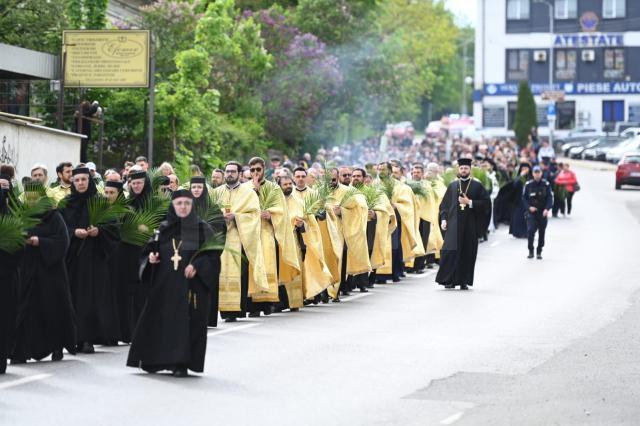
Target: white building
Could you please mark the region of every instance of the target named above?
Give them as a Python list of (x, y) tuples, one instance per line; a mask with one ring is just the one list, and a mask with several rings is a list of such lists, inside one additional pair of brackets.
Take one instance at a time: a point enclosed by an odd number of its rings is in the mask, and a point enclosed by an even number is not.
[[(556, 115), (555, 130), (566, 130), (576, 127), (589, 127), (600, 129), (604, 126), (611, 127), (617, 122), (628, 121), (640, 122), (640, 0), (478, 0), (478, 24), (476, 29), (475, 58), (474, 117), (476, 126), (502, 133), (513, 126), (519, 81), (527, 80), (535, 96), (541, 135), (548, 132), (547, 106), (555, 102), (545, 98), (550, 94), (565, 96), (555, 104)], [(551, 32), (550, 10), (553, 14), (553, 32)]]

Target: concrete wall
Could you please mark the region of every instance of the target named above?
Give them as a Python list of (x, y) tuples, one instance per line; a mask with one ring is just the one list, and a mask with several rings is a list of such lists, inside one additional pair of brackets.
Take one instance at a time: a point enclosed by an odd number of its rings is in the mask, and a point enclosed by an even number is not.
[(81, 135), (26, 123), (20, 121), (0, 117), (0, 163), (11, 163), (17, 168), (16, 177), (19, 179), (30, 174), (31, 166), (36, 163), (42, 163), (47, 166), (50, 182), (56, 179), (55, 167), (61, 162), (70, 160), (74, 165), (79, 162), (80, 154)]

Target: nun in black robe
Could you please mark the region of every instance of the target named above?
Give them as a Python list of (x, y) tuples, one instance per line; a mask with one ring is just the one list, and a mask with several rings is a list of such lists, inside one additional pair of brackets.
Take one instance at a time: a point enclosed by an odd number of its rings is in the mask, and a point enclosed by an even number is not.
[(517, 238), (525, 238), (528, 236), (525, 215), (528, 209), (523, 200), (524, 187), (528, 181), (532, 179), (531, 166), (529, 163), (521, 163), (519, 167), (517, 175), (512, 184), (512, 189), (514, 194), (513, 209), (512, 215), (510, 223), (509, 233)]
[[(98, 226), (96, 234), (95, 228), (89, 229), (89, 219), (88, 204), (92, 197), (99, 197), (94, 181), (89, 178), (89, 169), (76, 167), (73, 171), (72, 193), (62, 201), (63, 205), (62, 215), (67, 226), (71, 242), (66, 258), (66, 262), (73, 303), (77, 318), (77, 334), (78, 350), (83, 353), (94, 353), (93, 344), (110, 344), (117, 342), (120, 332), (117, 310), (109, 265), (109, 260), (117, 246), (117, 230), (111, 225)], [(88, 179), (87, 189), (83, 192), (78, 192), (77, 183), (79, 177)]]
[[(456, 180), (449, 185), (440, 206), (440, 221), (447, 220), (447, 226), (441, 256), (440, 265), (435, 281), (449, 289), (459, 285), (463, 289), (473, 285), (479, 237), (485, 232), (487, 211), (491, 210), (491, 203), (489, 195), (481, 183), (475, 180), (470, 175)], [(472, 206), (466, 206), (462, 210), (458, 198), (462, 192), (472, 201)], [(460, 167), (471, 164), (471, 159), (460, 159), (458, 162)]]
[[(201, 176), (192, 176), (190, 183), (190, 190), (194, 198), (194, 207), (198, 215), (201, 219), (209, 224), (215, 234), (222, 236), (222, 238), (226, 238), (226, 224), (220, 208), (213, 209), (215, 206), (211, 204), (209, 196), (209, 189), (206, 183), (206, 179)], [(219, 300), (218, 287), (219, 289), (219, 274), (216, 274), (212, 283), (212, 288), (217, 290), (211, 292), (211, 300), (209, 320), (208, 323), (209, 327), (217, 327), (218, 318)]]
[[(203, 372), (207, 338), (207, 325), (210, 309), (212, 285), (215, 276), (219, 274), (221, 249), (199, 252), (200, 247), (213, 234), (210, 226), (200, 219), (193, 208), (182, 218), (178, 216), (179, 203), (192, 199), (191, 193), (185, 189), (173, 192), (167, 220), (162, 223), (156, 241), (152, 241), (144, 248), (141, 271), (151, 284), (149, 296), (135, 330), (126, 366), (141, 368), (151, 373), (163, 370), (173, 371), (174, 376), (183, 377), (187, 375), (187, 369), (197, 372)], [(150, 253), (157, 253), (158, 262), (152, 263)], [(196, 270), (192, 278), (187, 278), (188, 268)]]
[[(117, 269), (115, 284), (117, 305), (120, 324), (120, 341), (129, 343), (136, 323), (145, 304), (149, 289), (149, 283), (139, 279), (139, 261), (142, 251), (142, 247), (120, 241), (114, 261)], [(127, 202), (132, 210), (141, 211), (153, 193), (152, 184), (146, 172), (140, 171), (129, 174), (129, 191)], [(141, 191), (136, 194), (130, 186), (133, 180), (142, 180), (144, 183)]]
[[(56, 209), (51, 209), (39, 216), (40, 223), (28, 232), (27, 245), (20, 263), (20, 285), (18, 295), (18, 304), (16, 342), (12, 357), (12, 363), (23, 363), (30, 359), (40, 360), (52, 354), (52, 360), (57, 361), (63, 358), (63, 347), (71, 354), (76, 354), (76, 324), (65, 263), (65, 257), (70, 243), (67, 228), (60, 212)], [(45, 195), (43, 187), (39, 195), (37, 188), (26, 188), (25, 197), (28, 203), (29, 193), (37, 197)]]
[[(16, 313), (17, 291), (19, 283), (19, 262), (22, 252), (8, 253), (4, 251), (0, 250), (0, 356), (0, 374), (6, 373), (7, 361), (12, 352), (14, 344)], [(9, 215), (9, 204), (10, 200), (14, 200), (11, 182), (11, 177), (0, 173), (0, 181), (6, 181), (8, 188), (2, 188), (0, 185), (0, 216)]]

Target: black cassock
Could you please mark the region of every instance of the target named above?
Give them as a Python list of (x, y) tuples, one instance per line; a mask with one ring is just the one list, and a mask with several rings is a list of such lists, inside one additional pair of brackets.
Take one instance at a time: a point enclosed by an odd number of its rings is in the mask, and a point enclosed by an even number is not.
[(4, 374), (6, 370), (6, 361), (10, 356), (13, 351), (15, 331), (17, 290), (19, 282), (19, 273), (18, 268), (21, 252), (10, 254), (0, 250), (0, 374)]
[(72, 185), (72, 194), (65, 198), (65, 205), (62, 214), (68, 229), (71, 243), (66, 258), (66, 262), (73, 303), (77, 318), (77, 343), (86, 343), (110, 344), (118, 340), (120, 332), (114, 289), (109, 268), (109, 257), (113, 255), (118, 242), (116, 229), (111, 226), (100, 226), (98, 236), (80, 239), (75, 236), (75, 229), (86, 229), (89, 225), (89, 220), (87, 204), (90, 198), (96, 195), (95, 183), (90, 178), (89, 188), (84, 194), (77, 193)]
[[(141, 368), (149, 371), (172, 370), (179, 368), (187, 368), (196, 372), (203, 372), (207, 338), (207, 324), (210, 310), (211, 292), (218, 291), (214, 284), (220, 271), (220, 251), (207, 251), (194, 256), (203, 242), (212, 235), (211, 227), (199, 219), (193, 211), (186, 219), (178, 219), (171, 205), (167, 219), (160, 227), (159, 242), (150, 242), (144, 249), (141, 271), (144, 279), (148, 279), (151, 284), (148, 298), (135, 330), (127, 362), (128, 366)], [(148, 262), (147, 257), (150, 252), (158, 250), (160, 257), (160, 263), (153, 265)], [(192, 279), (185, 278), (184, 271), (190, 263), (196, 268), (196, 276)], [(176, 271), (172, 259), (175, 253), (174, 245), (178, 250), (181, 258)]]
[[(480, 182), (472, 179), (468, 181), (456, 180), (449, 185), (440, 206), (440, 220), (447, 220), (447, 228), (444, 238), (444, 243), (441, 253), (440, 264), (436, 280), (440, 285), (473, 285), (475, 264), (477, 255), (478, 243), (478, 238), (483, 235), (486, 230), (486, 215), (491, 209), (491, 202), (487, 192)], [(464, 192), (467, 187), (467, 182), (470, 186), (466, 192), (468, 198), (472, 201), (473, 207), (466, 206), (463, 211), (458, 202), (460, 183)]]
[(18, 306), (16, 344), (12, 358), (26, 360), (31, 358), (39, 360), (49, 355), (55, 350), (66, 348), (69, 353), (75, 354), (76, 338), (76, 326), (74, 310), (72, 304), (65, 262), (65, 256), (70, 243), (67, 228), (61, 215), (57, 210), (50, 210), (41, 217), (41, 223), (29, 231), (29, 236), (37, 236), (40, 244), (36, 247), (26, 246), (20, 265), (20, 283), (18, 297)]

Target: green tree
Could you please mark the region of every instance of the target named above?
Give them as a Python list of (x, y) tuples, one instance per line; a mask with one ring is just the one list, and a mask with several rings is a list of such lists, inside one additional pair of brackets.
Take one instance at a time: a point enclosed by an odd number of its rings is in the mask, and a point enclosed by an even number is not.
[(517, 103), (517, 108), (514, 123), (514, 129), (517, 141), (520, 146), (526, 146), (528, 142), (528, 137), (532, 128), (538, 126), (535, 100), (527, 82), (522, 80), (519, 84)]
[(67, 26), (64, 14), (65, 6), (65, 0), (1, 0), (0, 5), (0, 42), (21, 47), (54, 54), (59, 54), (61, 45), (61, 32)]
[(65, 15), (66, 15), (71, 29), (91, 29), (95, 30), (104, 28), (106, 24), (106, 13), (108, 4), (108, 0), (65, 0)]

